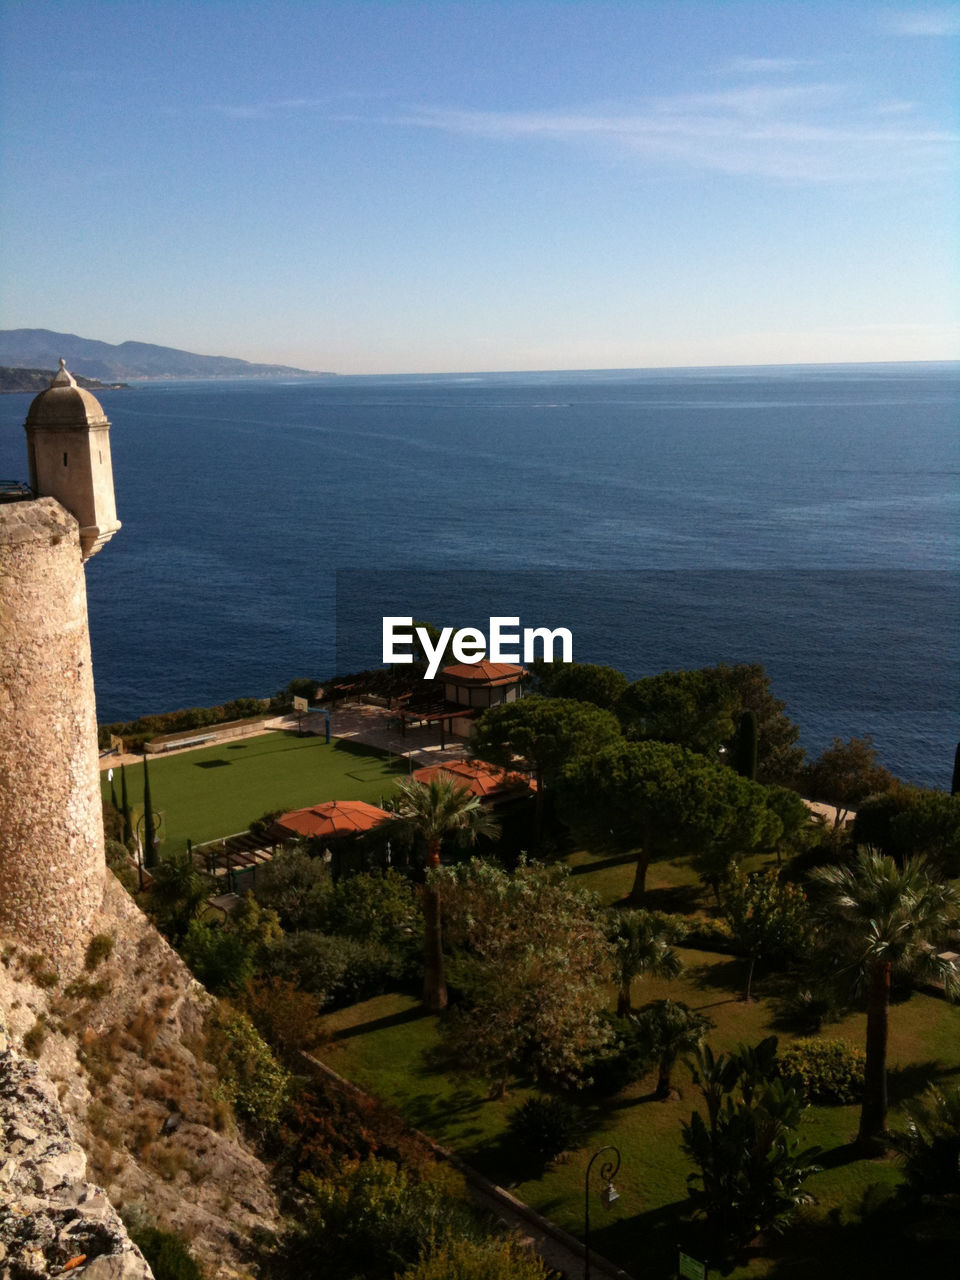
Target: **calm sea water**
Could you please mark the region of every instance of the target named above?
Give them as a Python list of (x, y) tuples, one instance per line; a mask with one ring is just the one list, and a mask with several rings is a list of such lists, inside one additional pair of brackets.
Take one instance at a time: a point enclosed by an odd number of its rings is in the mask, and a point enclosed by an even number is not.
[[(485, 621), (491, 613), (521, 614), (524, 625), (570, 626), (578, 659), (609, 662), (635, 677), (668, 667), (739, 661), (762, 661), (814, 753), (835, 735), (874, 734), (883, 763), (916, 782), (948, 786), (958, 728), (960, 591), (955, 571), (960, 527), (960, 366), (889, 365), (686, 371), (156, 384), (100, 395), (111, 422), (120, 533), (87, 569), (99, 716), (104, 720), (276, 690), (293, 676), (351, 669), (378, 655), (380, 614), (395, 612), (458, 625)], [(0, 397), (0, 477), (26, 477), (22, 424), (29, 397)]]

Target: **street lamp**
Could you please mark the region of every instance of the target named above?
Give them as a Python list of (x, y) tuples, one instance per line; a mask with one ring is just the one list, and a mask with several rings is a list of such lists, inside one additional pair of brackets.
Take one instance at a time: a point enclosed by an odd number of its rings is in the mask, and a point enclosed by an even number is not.
[(137, 860), (139, 880), (139, 890), (142, 891), (144, 887), (144, 873), (143, 840), (146, 830), (146, 824), (150, 819), (150, 815), (144, 813), (137, 820), (135, 826), (135, 830), (137, 850)]
[(601, 1205), (608, 1210), (620, 1197), (613, 1184), (613, 1179), (618, 1172), (621, 1164), (621, 1154), (616, 1146), (608, 1145), (598, 1150), (592, 1155), (585, 1171), (584, 1186), (584, 1214), (585, 1226), (584, 1245), (585, 1249), (584, 1280), (590, 1280), (590, 1184), (591, 1174), (595, 1161), (604, 1156), (609, 1156), (601, 1165), (599, 1171), (600, 1180), (603, 1185), (600, 1194)]

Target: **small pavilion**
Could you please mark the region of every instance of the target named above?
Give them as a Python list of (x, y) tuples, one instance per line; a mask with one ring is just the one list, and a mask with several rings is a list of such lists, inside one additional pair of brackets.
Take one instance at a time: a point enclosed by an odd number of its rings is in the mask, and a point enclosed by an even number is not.
[(274, 824), (285, 837), (302, 837), (314, 839), (329, 839), (365, 833), (392, 816), (387, 811), (362, 801), (329, 801), (317, 805), (285, 813), (276, 819)]
[(422, 768), (413, 772), (413, 776), (416, 781), (426, 784), (438, 777), (448, 778), (458, 785), (465, 787), (487, 807), (495, 807), (506, 802), (521, 798), (536, 788), (536, 784), (522, 774), (474, 760), (461, 760)]
[(522, 696), (522, 682), (527, 673), (523, 666), (506, 663), (494, 663), (484, 659), (474, 664), (456, 664), (445, 667), (439, 673), (436, 692), (399, 710), (402, 734), (410, 724), (435, 723), (439, 725), (441, 736), (441, 749), (446, 746), (446, 735), (468, 739), (473, 731), (472, 721), (484, 710), (492, 706), (515, 701)]

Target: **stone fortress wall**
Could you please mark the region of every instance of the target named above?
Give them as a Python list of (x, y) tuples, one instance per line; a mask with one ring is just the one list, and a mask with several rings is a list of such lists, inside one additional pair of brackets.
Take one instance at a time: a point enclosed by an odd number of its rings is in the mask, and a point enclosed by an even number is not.
[(84, 573), (77, 520), (51, 496), (0, 504), (0, 930), (54, 961), (83, 951), (88, 924), (101, 904), (105, 871), (102, 817), (98, 776), (96, 719)]

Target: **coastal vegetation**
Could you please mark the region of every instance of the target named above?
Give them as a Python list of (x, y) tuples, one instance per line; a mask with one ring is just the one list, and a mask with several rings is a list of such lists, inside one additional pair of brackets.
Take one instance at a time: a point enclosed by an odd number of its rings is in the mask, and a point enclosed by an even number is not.
[[(516, 704), (484, 713), (471, 747), (479, 758), (527, 769), (542, 784), (523, 803), (538, 814), (536, 847), (520, 858), (465, 793), (399, 779), (388, 759), (285, 734), (256, 738), (254, 770), (216, 768), (235, 744), (242, 761), (253, 740), (151, 761), (151, 785), (173, 828), (191, 776), (202, 780), (194, 811), (199, 824), (204, 790), (229, 777), (218, 803), (248, 806), (242, 822), (290, 803), (294, 773), (305, 803), (357, 795), (386, 804), (395, 857), (331, 859), (321, 842), (302, 841), (276, 853), (231, 915), (211, 912), (188, 859), (164, 850), (155, 891), (143, 901), (200, 979), (226, 1003), (215, 1037), (223, 1062), (224, 1102), (272, 1162), (300, 1208), (271, 1253), (276, 1267), (327, 1265), (323, 1274), (357, 1274), (363, 1222), (404, 1246), (382, 1252), (385, 1278), (442, 1274), (526, 1276), (525, 1261), (472, 1214), (459, 1185), (418, 1147), (413, 1124), (575, 1235), (582, 1230), (583, 1170), (592, 1150), (613, 1142), (624, 1157), (616, 1209), (594, 1228), (594, 1246), (629, 1269), (668, 1280), (678, 1244), (737, 1280), (794, 1275), (792, 1258), (814, 1259), (824, 1278), (884, 1275), (863, 1240), (882, 1233), (891, 1267), (940, 1264), (956, 1248), (951, 1177), (941, 1201), (929, 1194), (930, 1170), (952, 1141), (952, 1078), (960, 1069), (960, 1008), (951, 1005), (960, 915), (956, 797), (906, 787), (876, 769), (870, 742), (836, 743), (809, 767), (761, 668), (714, 669), (630, 684), (610, 668), (569, 668)], [(847, 823), (817, 817), (786, 778), (858, 813)], [(367, 1092), (358, 1098), (303, 1070), (305, 1050)], [(409, 1228), (408, 1208), (423, 1200), (427, 1234)], [(764, 751), (765, 723), (780, 747)]]

